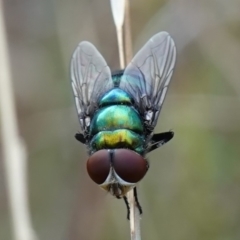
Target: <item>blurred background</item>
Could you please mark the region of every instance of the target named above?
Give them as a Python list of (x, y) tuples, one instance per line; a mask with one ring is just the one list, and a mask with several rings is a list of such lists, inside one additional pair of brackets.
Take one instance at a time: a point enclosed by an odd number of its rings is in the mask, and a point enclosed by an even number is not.
[[(155, 132), (172, 130), (176, 133), (172, 141), (150, 154), (150, 170), (139, 186), (139, 198), (144, 212), (141, 223), (142, 229), (142, 239), (155, 240), (159, 239), (170, 240), (235, 240), (240, 239), (240, 146), (240, 69), (240, 2), (236, 0), (214, 0), (210, 1), (184, 0), (131, 0), (131, 24), (134, 53), (141, 48), (150, 37), (160, 31), (168, 31), (175, 40), (178, 52), (176, 68), (173, 79)], [(79, 41), (86, 40), (92, 42), (102, 54), (113, 70), (119, 67), (116, 33), (108, 0), (51, 1), (47, 0), (6, 0), (4, 4), (4, 9), (17, 110), (20, 132), (26, 143), (28, 152), (28, 178), (30, 207), (33, 224), (40, 240), (84, 240), (129, 239), (129, 223), (126, 219), (126, 209), (123, 201), (117, 200), (99, 188), (87, 175), (86, 166), (87, 155), (84, 146), (74, 139), (74, 134), (80, 130), (69, 81), (69, 63), (73, 52)], [(0, 165), (0, 240), (12, 240), (10, 215), (2, 159)]]

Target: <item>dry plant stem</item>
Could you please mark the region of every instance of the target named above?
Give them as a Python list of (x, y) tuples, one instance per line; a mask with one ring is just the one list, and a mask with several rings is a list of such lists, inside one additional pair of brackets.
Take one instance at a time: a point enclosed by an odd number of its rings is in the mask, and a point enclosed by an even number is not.
[(129, 0), (126, 0), (125, 3), (125, 15), (124, 28), (125, 46), (125, 59), (126, 63), (129, 63), (132, 59), (133, 55), (132, 50), (132, 46), (131, 29), (130, 11), (130, 7)]
[(28, 207), (27, 198), (26, 175), (26, 154), (24, 146), (19, 136), (18, 131), (12, 86), (10, 72), (9, 61), (7, 49), (6, 33), (4, 25), (3, 6), (2, 0), (0, 0), (0, 106), (1, 126), (2, 132), (3, 154), (5, 173), (11, 214), (13, 224), (14, 240), (32, 240), (36, 239), (30, 220), (30, 215)]
[(123, 38), (123, 34), (122, 27), (118, 29), (117, 30), (117, 34), (118, 44), (119, 54), (120, 68), (123, 69), (125, 68), (124, 52)]
[[(130, 212), (130, 226), (131, 236), (131, 240), (141, 240), (141, 236), (140, 219), (139, 211), (136, 205), (134, 195), (134, 191), (132, 190), (127, 194), (128, 202), (129, 200)], [(125, 0), (125, 17), (124, 26), (125, 46), (125, 55), (126, 63), (129, 63), (133, 57), (132, 52), (132, 43), (131, 34), (130, 15), (130, 7), (129, 0)]]
[(128, 202), (129, 200), (130, 212), (130, 226), (131, 236), (131, 240), (141, 240), (140, 222), (140, 218), (139, 211), (136, 205), (134, 195), (134, 191), (132, 190), (127, 194)]
[[(141, 240), (140, 222), (140, 218), (139, 211), (136, 205), (134, 195), (134, 191), (132, 190), (127, 194), (128, 202), (129, 200), (130, 212), (130, 224), (131, 240)], [(129, 0), (125, 0), (125, 19), (124, 23), (125, 49), (125, 55), (126, 63), (128, 64), (131, 60), (133, 56), (132, 55), (132, 47), (131, 32), (130, 19), (130, 15)]]
[[(123, 69), (126, 67), (124, 59), (126, 59), (127, 64), (131, 60), (132, 56), (131, 38), (130, 33), (130, 25), (126, 26), (126, 24), (124, 24), (124, 29), (123, 27), (124, 19), (127, 24), (131, 23), (130, 22), (130, 19), (125, 19), (129, 17), (129, 6), (127, 0), (122, 0), (114, 1), (116, 0), (111, 0), (111, 7), (114, 21), (117, 33), (118, 44), (119, 54), (120, 64), (120, 68)], [(135, 203), (134, 192), (132, 189), (127, 195), (128, 201), (129, 201), (130, 213), (130, 222), (131, 240), (139, 240), (141, 239), (140, 228), (140, 220), (139, 211)], [(125, 34), (125, 44), (124, 46), (123, 31)], [(126, 14), (125, 11), (126, 10), (128, 11)], [(127, 32), (125, 29), (128, 28)], [(125, 53), (128, 52), (128, 54)], [(124, 56), (127, 55), (127, 57)]]
[(119, 1), (114, 0), (110, 0), (111, 7), (112, 13), (117, 35), (118, 46), (120, 62), (120, 67), (122, 70), (125, 66), (124, 53), (123, 32), (123, 25), (125, 13), (125, 0), (117, 0)]

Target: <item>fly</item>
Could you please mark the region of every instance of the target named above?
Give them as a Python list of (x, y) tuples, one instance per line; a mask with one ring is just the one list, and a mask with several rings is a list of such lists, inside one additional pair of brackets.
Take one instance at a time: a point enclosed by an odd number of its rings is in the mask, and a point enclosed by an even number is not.
[(91, 179), (101, 187), (117, 198), (123, 198), (126, 204), (129, 218), (129, 205), (126, 195), (129, 190), (134, 189), (134, 197), (140, 213), (142, 213), (142, 209), (138, 201), (137, 194), (136, 185), (145, 175), (149, 168), (149, 164), (146, 155), (171, 140), (174, 135), (172, 131), (154, 134), (153, 132), (158, 120), (161, 109), (165, 98), (172, 75), (176, 59), (176, 48), (173, 40), (167, 32), (160, 32), (152, 37), (135, 56), (125, 69), (116, 73), (112, 73), (109, 67), (104, 59), (97, 49), (90, 43), (85, 41), (79, 44), (74, 53), (71, 62), (71, 82), (74, 95), (76, 108), (82, 132), (75, 135), (76, 139), (87, 146), (89, 157), (87, 161), (87, 170)]

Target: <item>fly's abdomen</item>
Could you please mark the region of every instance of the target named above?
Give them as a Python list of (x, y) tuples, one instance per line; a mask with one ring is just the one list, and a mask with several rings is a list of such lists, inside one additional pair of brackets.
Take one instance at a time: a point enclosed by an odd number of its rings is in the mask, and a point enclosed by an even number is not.
[(93, 138), (90, 143), (93, 149), (91, 150), (96, 151), (97, 151), (101, 149), (108, 148), (112, 149), (117, 148), (126, 148), (131, 149), (141, 154), (144, 152), (144, 138), (140, 135), (130, 130), (124, 129), (118, 129), (120, 130), (108, 131), (102, 131), (96, 134)]
[(143, 133), (143, 125), (139, 115), (135, 109), (133, 107), (125, 105), (112, 105), (98, 110), (98, 111), (93, 118), (91, 123), (90, 130), (90, 135), (93, 136), (98, 133), (102, 131), (111, 131), (119, 129), (126, 129), (141, 134)]
[(93, 152), (103, 149), (110, 148), (108, 149), (123, 148), (131, 149), (141, 154), (144, 152), (144, 136), (143, 138), (144, 127), (138, 112), (136, 110), (132, 105), (132, 99), (127, 93), (122, 90), (118, 88), (114, 88), (103, 96), (99, 103), (100, 108), (95, 114), (91, 122), (90, 131), (90, 135), (92, 138), (90, 142), (91, 150)]

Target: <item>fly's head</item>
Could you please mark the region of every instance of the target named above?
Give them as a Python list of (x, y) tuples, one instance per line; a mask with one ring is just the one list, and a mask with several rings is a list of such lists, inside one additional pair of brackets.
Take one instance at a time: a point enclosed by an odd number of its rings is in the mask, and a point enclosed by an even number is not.
[(90, 156), (87, 162), (87, 170), (89, 175), (93, 181), (99, 185), (99, 186), (118, 198), (125, 196), (127, 192), (133, 188), (145, 175), (148, 169), (148, 162), (139, 154), (131, 150), (127, 149), (103, 149), (96, 152)]

